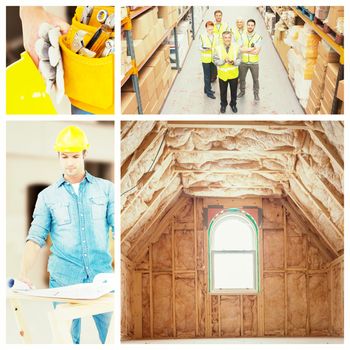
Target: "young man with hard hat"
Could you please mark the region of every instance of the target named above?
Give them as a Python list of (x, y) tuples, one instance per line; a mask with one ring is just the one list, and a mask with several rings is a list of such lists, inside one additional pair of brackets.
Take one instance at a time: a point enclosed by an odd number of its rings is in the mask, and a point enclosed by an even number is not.
[[(79, 283), (91, 283), (97, 274), (112, 272), (112, 258), (109, 251), (109, 232), (111, 228), (114, 233), (114, 185), (109, 181), (93, 176), (86, 171), (84, 163), (89, 145), (88, 140), (83, 130), (75, 126), (67, 126), (57, 136), (54, 148), (58, 155), (63, 174), (56, 182), (39, 193), (33, 215), (33, 220), (27, 236), (21, 267), (19, 279), (31, 286), (31, 282), (28, 275), (41, 249), (46, 243), (49, 233), (52, 243), (48, 266), (48, 270), (50, 274), (49, 288), (68, 286)], [(101, 342), (105, 342), (112, 313), (105, 313), (93, 316)], [(80, 340), (81, 319), (76, 319), (72, 321), (71, 332), (73, 343), (79, 344)]]
[(262, 38), (259, 34), (255, 32), (255, 27), (256, 23), (254, 19), (249, 19), (247, 22), (247, 27), (246, 31), (243, 36), (243, 46), (241, 47), (242, 57), (242, 62), (239, 69), (240, 71), (240, 92), (238, 98), (244, 97), (246, 88), (246, 76), (249, 69), (253, 79), (253, 87), (254, 97), (255, 101), (259, 101), (259, 56), (261, 49), (261, 44)]
[(237, 96), (237, 91), (239, 72), (239, 67), (241, 59), (240, 54), (239, 46), (232, 41), (232, 33), (229, 31), (225, 31), (222, 35), (223, 39), (223, 43), (216, 47), (213, 57), (214, 62), (218, 68), (218, 73), (219, 81), (221, 106), (220, 110), (221, 114), (226, 112), (226, 108), (228, 104), (227, 98), (227, 94), (228, 84), (230, 87), (230, 92), (231, 98), (230, 105), (233, 112), (237, 114), (237, 108), (236, 104)]
[(214, 95), (215, 91), (212, 90), (211, 82), (211, 78), (213, 73), (216, 68), (213, 62), (213, 50), (217, 44), (217, 36), (213, 33), (214, 25), (213, 21), (207, 21), (205, 25), (206, 33), (202, 33), (199, 38), (200, 40), (200, 44), (201, 60), (203, 69), (204, 77), (204, 92), (209, 98), (213, 99), (217, 98)]
[[(219, 41), (218, 45), (223, 43), (222, 36), (223, 32), (228, 31), (229, 29), (229, 25), (226, 23), (222, 21), (223, 14), (221, 10), (218, 10), (214, 11), (214, 16), (215, 20), (214, 24), (214, 28), (213, 32), (217, 37)], [(217, 76), (217, 70), (216, 65), (215, 67), (212, 74), (212, 82), (216, 80)]]

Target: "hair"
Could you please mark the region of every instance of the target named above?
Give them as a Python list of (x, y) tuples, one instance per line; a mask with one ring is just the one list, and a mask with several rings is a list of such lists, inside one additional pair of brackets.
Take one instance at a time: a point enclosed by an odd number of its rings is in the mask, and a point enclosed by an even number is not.
[(205, 24), (206, 29), (208, 26), (214, 26), (214, 23), (211, 21), (207, 21)]
[(214, 16), (218, 13), (220, 13), (222, 16), (222, 11), (221, 10), (217, 10), (214, 12)]
[(243, 21), (243, 17), (237, 17), (236, 19), (236, 23), (238, 21)]
[(222, 36), (229, 34), (232, 36), (232, 35), (231, 31), (224, 31), (222, 34)]
[(248, 19), (247, 24), (250, 22), (254, 23), (254, 25), (256, 25), (256, 21), (253, 19)]

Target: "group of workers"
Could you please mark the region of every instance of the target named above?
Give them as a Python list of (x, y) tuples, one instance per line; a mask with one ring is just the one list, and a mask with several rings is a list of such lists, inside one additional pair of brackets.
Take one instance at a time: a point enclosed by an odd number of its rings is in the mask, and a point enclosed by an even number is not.
[[(210, 99), (215, 99), (215, 92), (212, 88), (212, 84), (218, 77), (219, 81), (220, 97), (220, 112), (225, 114), (228, 103), (227, 96), (228, 84), (230, 87), (230, 106), (234, 114), (237, 113), (237, 98), (241, 98), (245, 95), (246, 89), (246, 77), (249, 69), (253, 79), (253, 84), (254, 100), (259, 102), (259, 55), (261, 48), (262, 37), (255, 30), (256, 23), (254, 19), (248, 19), (246, 24), (242, 18), (236, 19), (236, 25), (230, 28), (228, 24), (222, 21), (223, 14), (221, 10), (214, 11), (215, 22), (208, 20), (205, 24), (206, 32), (200, 35), (200, 43), (201, 58), (204, 75), (204, 92)], [(238, 84), (241, 89), (237, 97)]]

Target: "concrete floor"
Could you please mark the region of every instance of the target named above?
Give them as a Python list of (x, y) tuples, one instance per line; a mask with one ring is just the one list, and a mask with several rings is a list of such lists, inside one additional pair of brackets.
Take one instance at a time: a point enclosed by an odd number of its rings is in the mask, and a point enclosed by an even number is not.
[[(238, 7), (210, 7), (205, 16), (202, 26), (198, 32), (195, 40), (193, 41), (184, 64), (174, 83), (161, 112), (163, 114), (219, 114), (220, 104), (219, 84), (215, 81), (213, 88), (216, 92), (216, 100), (209, 99), (203, 92), (204, 87), (202, 66), (200, 60), (200, 53), (198, 47), (198, 37), (203, 28), (205, 22), (214, 18), (213, 14), (216, 9), (221, 9), (223, 13), (223, 20), (232, 27), (237, 17), (242, 16), (245, 20), (252, 18), (256, 20), (256, 30), (263, 38), (263, 44), (260, 56), (260, 102), (255, 102), (253, 97), (252, 84), (253, 84), (250, 72), (248, 72), (247, 79), (247, 87), (246, 94), (243, 98), (239, 99), (237, 104), (238, 110), (238, 114), (304, 114), (292, 87), (285, 69), (273, 45), (270, 35), (267, 31), (261, 15), (255, 7), (252, 6)], [(226, 114), (233, 114), (230, 108), (227, 108)]]

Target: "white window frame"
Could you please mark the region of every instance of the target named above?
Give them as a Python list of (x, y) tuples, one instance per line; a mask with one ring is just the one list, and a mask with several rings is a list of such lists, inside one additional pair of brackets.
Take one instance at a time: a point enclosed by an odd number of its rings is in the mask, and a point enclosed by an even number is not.
[[(258, 294), (260, 287), (259, 264), (259, 229), (253, 217), (243, 210), (236, 208), (232, 208), (223, 210), (214, 217), (209, 225), (208, 234), (208, 264), (209, 284), (208, 282), (209, 289), (209, 293), (214, 294)], [(254, 284), (253, 288), (214, 288), (214, 254), (234, 254), (236, 253), (241, 254), (253, 254), (253, 259), (255, 267), (253, 278)], [(211, 248), (213, 239), (215, 232), (215, 227), (218, 222), (228, 216), (232, 216), (232, 218), (238, 217), (243, 218), (250, 227), (254, 235), (253, 238), (255, 250), (237, 250), (227, 249), (215, 250)]]

